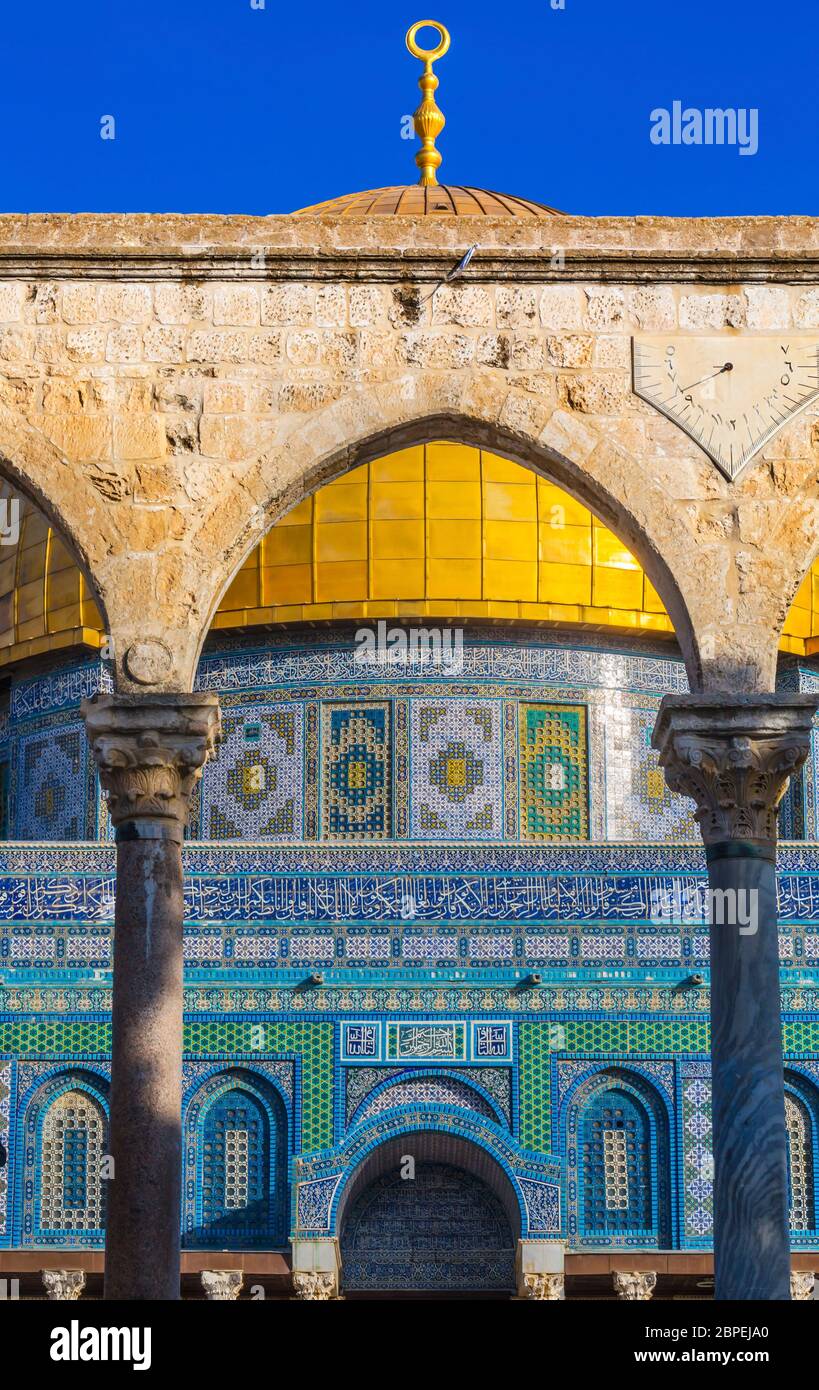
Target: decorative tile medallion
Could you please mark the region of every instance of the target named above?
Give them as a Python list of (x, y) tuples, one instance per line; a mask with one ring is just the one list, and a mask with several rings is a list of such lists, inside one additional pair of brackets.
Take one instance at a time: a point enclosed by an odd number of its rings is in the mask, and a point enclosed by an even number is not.
[(416, 699), (411, 702), (411, 836), (416, 839), (499, 839), (503, 833), (501, 706), (497, 701), (452, 699), (429, 701)]
[(96, 833), (96, 778), (88, 752), (82, 720), (56, 714), (16, 734), (16, 756), (13, 764), (12, 821), (16, 837), (27, 840), (80, 840)]
[(669, 790), (651, 740), (656, 717), (656, 708), (644, 709), (626, 703), (623, 695), (606, 702), (604, 724), (606, 783), (606, 835), (613, 840), (622, 841), (696, 842), (699, 837), (691, 800)]
[(581, 706), (524, 704), (520, 710), (521, 838), (547, 841), (587, 839), (589, 834), (586, 710)]
[(345, 705), (325, 704), (322, 711), (322, 824), (324, 837), (338, 839), (368, 838), (381, 840), (391, 833), (391, 750), (390, 707), (388, 702)]
[(267, 840), (300, 838), (303, 832), (304, 711), (302, 705), (277, 703), (271, 709), (250, 705), (223, 712), (222, 726), (223, 738), (215, 760), (205, 766), (202, 779), (200, 832), (204, 838), (217, 840), (229, 838)]

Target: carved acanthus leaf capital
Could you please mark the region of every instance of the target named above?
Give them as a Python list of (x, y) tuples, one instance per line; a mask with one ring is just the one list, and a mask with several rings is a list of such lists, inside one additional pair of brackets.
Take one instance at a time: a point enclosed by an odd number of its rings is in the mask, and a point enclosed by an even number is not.
[(560, 1273), (536, 1272), (526, 1272), (521, 1275), (519, 1281), (519, 1297), (526, 1300), (545, 1301), (561, 1301), (565, 1299), (565, 1292), (564, 1275)]
[(791, 775), (799, 769), (809, 750), (813, 716), (819, 703), (816, 696), (786, 693), (745, 696), (711, 695), (665, 696), (660, 707), (652, 738), (670, 789), (694, 799), (697, 819), (706, 846), (734, 840), (774, 843), (776, 839), (776, 816)]
[(657, 1280), (656, 1272), (650, 1271), (615, 1271), (612, 1275), (614, 1290), (618, 1299), (630, 1301), (646, 1301), (652, 1298)]
[(75, 1301), (80, 1299), (86, 1284), (86, 1274), (80, 1270), (54, 1269), (45, 1269), (40, 1272), (47, 1300), (60, 1301)]
[(196, 693), (192, 694), (96, 695), (81, 702), (86, 727), (114, 826), (146, 818), (159, 819), (183, 828), (187, 822), (191, 792), (220, 736), (220, 715), (217, 695)]
[(200, 1281), (207, 1300), (212, 1301), (233, 1301), (238, 1299), (243, 1285), (244, 1277), (241, 1270), (201, 1270), (200, 1275)]
[(792, 1271), (790, 1277), (790, 1295), (792, 1301), (806, 1301), (814, 1298), (815, 1276), (814, 1272), (798, 1271)]
[(334, 1300), (337, 1296), (338, 1286), (337, 1275), (330, 1272), (304, 1271), (294, 1271), (292, 1275), (292, 1283), (295, 1299), (309, 1301), (327, 1301)]

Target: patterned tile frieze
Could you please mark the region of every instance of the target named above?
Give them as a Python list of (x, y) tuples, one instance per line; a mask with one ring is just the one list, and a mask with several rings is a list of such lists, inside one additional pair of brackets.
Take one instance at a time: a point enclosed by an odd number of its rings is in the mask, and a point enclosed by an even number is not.
[[(511, 640), (508, 629), (484, 630), (478, 640), (467, 632), (464, 643), (463, 664), (457, 674), (458, 681), (516, 680), (573, 687), (629, 688), (661, 696), (668, 692), (685, 692), (688, 688), (683, 662), (665, 657), (630, 653), (598, 643), (592, 648), (571, 647), (556, 640), (545, 644), (535, 628), (529, 640)], [(292, 639), (270, 637), (263, 648), (207, 653), (200, 662), (195, 688), (229, 691), (281, 685), (295, 686), (304, 682), (329, 683), (367, 680), (368, 667), (356, 659), (356, 647), (351, 637), (336, 639), (331, 647), (320, 635), (311, 642), (306, 634), (295, 648)], [(372, 666), (373, 682), (377, 683), (378, 666)]]
[(7, 1233), (8, 1213), (8, 1177), (9, 1169), (8, 1158), (10, 1147), (10, 1112), (12, 1077), (12, 1060), (0, 1060), (0, 1148), (3, 1160), (0, 1170), (0, 1238)]
[[(527, 1017), (571, 1013), (581, 1016), (600, 1013), (706, 1016), (710, 1005), (705, 985), (681, 994), (675, 974), (664, 984), (610, 986), (605, 984), (574, 982), (566, 987), (557, 982), (526, 990), (508, 982), (442, 985), (434, 980), (403, 985), (401, 975), (392, 983), (384, 983), (383, 975), (349, 985), (326, 983), (317, 995), (300, 987), (304, 981), (298, 975), (284, 983), (268, 981), (261, 974), (259, 983), (189, 985), (185, 992), (185, 1009), (190, 1015), (231, 1013), (239, 1009), (249, 1012), (274, 1013), (294, 1017), (314, 1014), (317, 1005), (329, 1015), (346, 1015), (372, 1010), (392, 1013), (404, 1011), (440, 1014), (481, 1010)], [(111, 990), (94, 981), (89, 984), (74, 978), (53, 989), (42, 985), (0, 986), (0, 1010), (11, 1022), (30, 1013), (103, 1016), (110, 1013)], [(788, 1019), (819, 1012), (817, 991), (787, 990)]]
[(12, 684), (10, 713), (13, 722), (31, 719), (61, 709), (78, 708), (82, 699), (91, 696), (98, 691), (113, 691), (112, 669), (110, 663), (97, 661), (80, 666), (58, 670), (48, 674), (16, 681)]
[[(700, 877), (706, 872), (704, 851), (693, 846), (663, 846), (647, 844), (535, 845), (523, 843), (470, 845), (465, 843), (364, 843), (272, 844), (268, 842), (225, 843), (187, 842), (182, 849), (186, 875), (244, 876), (250, 873), (304, 875), (326, 872), (357, 874), (363, 872), (394, 873), (463, 872), (527, 873), (552, 872), (627, 875), (632, 873)], [(81, 878), (113, 878), (117, 854), (113, 843), (24, 843), (0, 842), (0, 874), (24, 877), (69, 875)], [(819, 876), (819, 851), (815, 845), (782, 844), (778, 863), (783, 874)]]
[[(351, 923), (251, 927), (240, 923), (192, 924), (185, 928), (184, 953), (187, 972), (234, 973), (244, 981), (249, 970), (260, 979), (275, 972), (323, 966), (374, 972), (471, 967), (498, 972), (570, 969), (588, 975), (610, 969), (636, 982), (648, 971), (682, 969), (702, 971), (709, 965), (708, 931), (686, 927), (674, 932), (632, 923), (600, 926), (596, 918), (588, 923), (557, 924), (545, 922), (516, 925), (449, 925), (433, 920), (426, 925), (386, 921), (382, 925)], [(42, 922), (32, 924), (0, 921), (0, 964), (12, 977), (19, 971), (104, 973), (111, 969), (113, 926)], [(795, 971), (808, 975), (808, 995), (814, 990), (810, 975), (819, 960), (819, 932), (807, 925), (785, 925), (779, 933), (781, 964), (795, 977), (782, 979), (785, 989), (798, 985)], [(806, 1001), (795, 996), (793, 1008), (804, 1011)]]

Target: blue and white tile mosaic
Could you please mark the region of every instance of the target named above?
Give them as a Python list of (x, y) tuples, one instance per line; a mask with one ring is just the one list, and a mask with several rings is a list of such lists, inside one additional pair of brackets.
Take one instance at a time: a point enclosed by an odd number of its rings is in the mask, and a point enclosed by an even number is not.
[(278, 703), (269, 710), (255, 705), (233, 706), (222, 713), (222, 738), (217, 757), (205, 767), (201, 781), (200, 837), (213, 840), (250, 838), (259, 840), (300, 839), (303, 833), (304, 779), (304, 707), (300, 704)]
[(502, 710), (500, 701), (447, 699), (435, 700), (411, 700), (410, 744), (411, 754), (410, 837), (421, 840), (456, 839), (483, 840), (503, 837), (503, 749), (501, 728)]

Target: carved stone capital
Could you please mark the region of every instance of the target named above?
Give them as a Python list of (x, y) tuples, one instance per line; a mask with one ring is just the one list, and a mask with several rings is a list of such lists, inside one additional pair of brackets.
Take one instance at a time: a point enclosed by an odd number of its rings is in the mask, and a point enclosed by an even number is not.
[(187, 823), (191, 793), (206, 761), (212, 756), (221, 731), (218, 696), (206, 693), (176, 694), (112, 695), (99, 693), (81, 703), (87, 731), (114, 826), (154, 819), (163, 823), (170, 834), (181, 833)]
[(331, 1272), (307, 1271), (294, 1271), (292, 1275), (292, 1285), (295, 1298), (299, 1300), (312, 1301), (327, 1301), (334, 1300), (337, 1296), (337, 1276)]
[(614, 1271), (612, 1275), (614, 1290), (618, 1299), (632, 1301), (647, 1301), (652, 1298), (656, 1285), (657, 1277), (656, 1272), (648, 1271), (632, 1272)]
[(791, 775), (799, 769), (809, 750), (812, 720), (819, 702), (815, 695), (783, 693), (742, 696), (696, 695), (666, 696), (661, 703), (652, 739), (670, 789), (694, 799), (697, 818), (706, 847), (730, 841), (750, 841), (775, 845), (777, 812)]
[(561, 1301), (565, 1299), (564, 1275), (562, 1273), (526, 1272), (519, 1276), (518, 1293), (519, 1299), (541, 1301)]
[(86, 1274), (80, 1270), (54, 1269), (43, 1269), (41, 1275), (47, 1300), (62, 1301), (75, 1301), (80, 1298), (86, 1283)]
[(814, 1299), (815, 1273), (811, 1271), (792, 1271), (790, 1275), (790, 1295), (792, 1301), (805, 1301)]
[(238, 1299), (243, 1283), (243, 1273), (239, 1270), (201, 1270), (200, 1279), (207, 1301), (232, 1301)]

